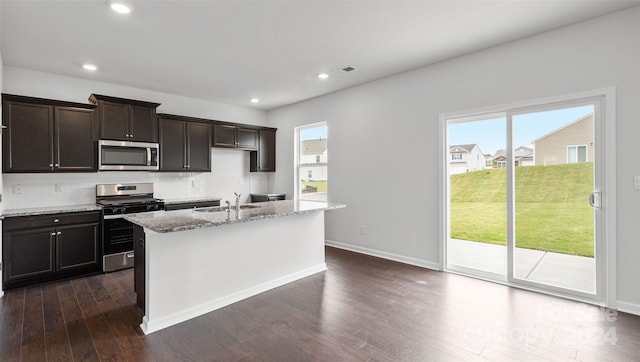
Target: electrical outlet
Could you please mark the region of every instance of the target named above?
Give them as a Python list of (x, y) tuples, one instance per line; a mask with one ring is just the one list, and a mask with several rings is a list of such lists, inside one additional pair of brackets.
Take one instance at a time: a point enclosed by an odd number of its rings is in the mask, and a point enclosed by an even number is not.
[(364, 225), (360, 225), (360, 235), (366, 235), (366, 233), (365, 226)]
[(193, 188), (197, 188), (197, 184), (196, 180), (192, 180), (191, 183), (191, 187)]
[(23, 194), (23, 186), (21, 185), (14, 185), (12, 190), (13, 194)]
[(640, 176), (634, 176), (634, 190), (640, 190)]
[(55, 192), (58, 193), (62, 193), (64, 191), (64, 187), (63, 184), (59, 183), (58, 183), (56, 184), (55, 185)]

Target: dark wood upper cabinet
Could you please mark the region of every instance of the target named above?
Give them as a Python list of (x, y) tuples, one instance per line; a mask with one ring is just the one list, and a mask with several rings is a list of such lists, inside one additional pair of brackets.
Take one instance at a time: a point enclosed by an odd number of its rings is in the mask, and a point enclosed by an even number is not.
[(258, 135), (257, 129), (253, 128), (247, 128), (232, 124), (226, 123), (214, 124), (213, 135), (213, 147), (234, 148), (238, 148), (248, 150), (257, 150), (258, 145), (257, 142), (258, 138), (257, 133)]
[(250, 155), (250, 172), (276, 172), (276, 129), (265, 129), (267, 128), (258, 130), (258, 151), (252, 151)]
[(56, 153), (54, 158), (55, 162), (55, 171), (60, 171), (79, 172), (86, 171), (88, 172), (97, 170), (97, 157), (96, 142), (93, 137), (94, 133), (94, 110), (70, 107), (55, 107), (54, 128), (54, 148)]
[(185, 171), (186, 167), (186, 149), (185, 145), (186, 133), (185, 122), (180, 120), (168, 119), (160, 117), (159, 119), (160, 137), (159, 157), (160, 161), (159, 171)]
[(215, 124), (213, 127), (213, 147), (223, 147), (236, 148), (236, 131), (237, 127), (232, 125), (220, 124)]
[(191, 122), (186, 122), (186, 142), (188, 166), (188, 171), (211, 171), (211, 124), (207, 123)]
[(160, 139), (160, 171), (205, 172), (211, 171), (211, 123), (207, 121), (189, 117), (161, 114), (159, 117)]
[(93, 103), (97, 105), (100, 128), (100, 139), (120, 140), (125, 141), (149, 142), (158, 143), (158, 127), (156, 115), (156, 109), (160, 104), (156, 103), (92, 94), (88, 99)]
[(62, 171), (83, 172), (92, 172), (97, 171), (97, 144), (94, 136), (95, 122), (93, 105), (83, 104), (3, 94), (3, 168), (3, 172), (58, 172)]
[(240, 148), (250, 150), (258, 150), (258, 130), (254, 129), (239, 128), (238, 127), (236, 131), (237, 139), (237, 147)]

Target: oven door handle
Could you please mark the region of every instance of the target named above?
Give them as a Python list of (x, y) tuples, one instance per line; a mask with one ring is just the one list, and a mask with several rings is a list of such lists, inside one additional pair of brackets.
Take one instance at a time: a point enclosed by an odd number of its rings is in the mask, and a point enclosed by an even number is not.
[(152, 160), (151, 153), (151, 148), (149, 147), (146, 148), (147, 158), (147, 166), (151, 166), (151, 158)]
[(104, 215), (103, 219), (105, 220), (122, 219), (124, 218), (124, 215), (122, 214), (119, 214), (115, 215)]

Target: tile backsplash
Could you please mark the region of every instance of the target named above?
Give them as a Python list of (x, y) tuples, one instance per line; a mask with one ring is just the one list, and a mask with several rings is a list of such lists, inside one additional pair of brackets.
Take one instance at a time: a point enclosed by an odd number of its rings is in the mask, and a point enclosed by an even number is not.
[(3, 174), (3, 209), (10, 209), (81, 204), (90, 204), (95, 202), (95, 184), (138, 182), (154, 182), (155, 197), (166, 199), (188, 197), (219, 197), (225, 200), (232, 200), (234, 192), (243, 193), (243, 202), (249, 202), (249, 193), (268, 192), (268, 175), (263, 173), (250, 173), (248, 152), (234, 150), (212, 149), (212, 172), (202, 173), (175, 173), (132, 171), (106, 171), (94, 173), (11, 174)]

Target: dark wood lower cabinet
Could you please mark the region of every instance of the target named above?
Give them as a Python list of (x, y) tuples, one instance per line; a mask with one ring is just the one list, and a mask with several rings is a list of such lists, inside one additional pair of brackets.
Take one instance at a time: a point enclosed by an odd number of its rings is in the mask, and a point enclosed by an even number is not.
[(78, 213), (55, 214), (6, 218), (3, 223), (3, 286), (5, 290), (39, 283), (99, 272), (101, 268), (101, 212), (82, 212)]
[(146, 285), (145, 280), (145, 236), (144, 229), (138, 225), (134, 225), (134, 290), (136, 294), (136, 306), (138, 310), (145, 314), (145, 306), (146, 294), (145, 289)]
[(55, 236), (55, 228), (38, 228), (34, 229), (20, 230), (5, 233), (3, 237), (4, 279), (5, 283), (15, 280), (48, 275), (55, 272), (54, 258)]

